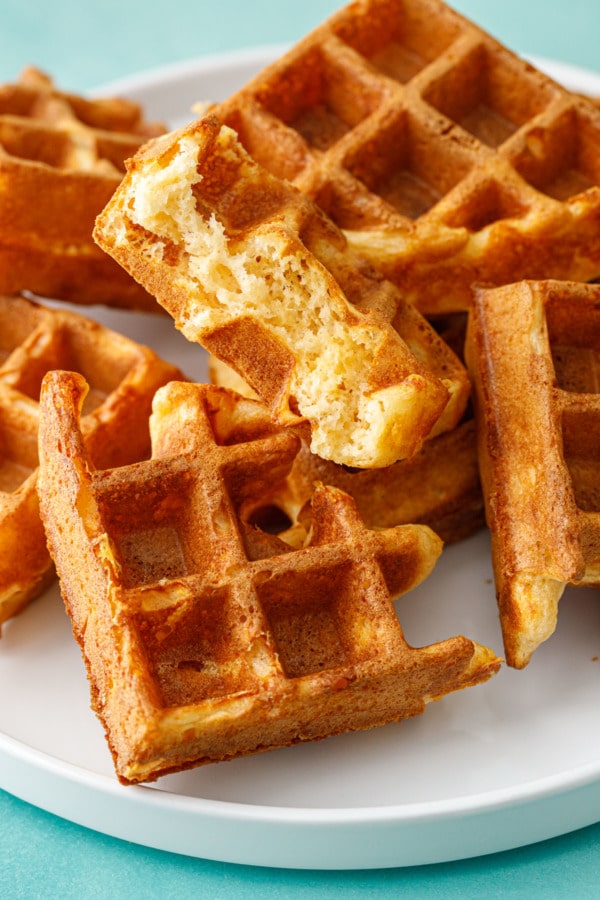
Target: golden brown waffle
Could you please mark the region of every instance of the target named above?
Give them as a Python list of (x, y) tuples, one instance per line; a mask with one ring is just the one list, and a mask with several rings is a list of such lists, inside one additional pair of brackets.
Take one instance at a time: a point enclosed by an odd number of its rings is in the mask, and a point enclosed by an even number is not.
[(232, 131), (210, 116), (147, 145), (128, 164), (128, 173), (97, 221), (95, 236), (99, 244), (155, 296), (189, 340), (196, 341), (241, 373), (282, 424), (310, 421), (313, 451), (336, 462), (363, 467), (384, 466), (416, 452), (426, 438), (453, 426), (461, 417), (467, 402), (470, 384), (463, 365), (420, 314), (393, 288), (348, 248), (343, 236), (310, 199), (292, 186), (268, 174), (246, 154)]
[(600, 275), (600, 111), (584, 98), (571, 94), (439, 0), (360, 0), (340, 10), (229, 99), (213, 108), (218, 116), (238, 132), (241, 141), (258, 162), (278, 176), (288, 178), (313, 198), (347, 234), (350, 244), (399, 285), (405, 297), (429, 315), (469, 307), (471, 284), (475, 281), (503, 284), (526, 278), (558, 278), (588, 281)]
[[(302, 441), (288, 477), (273, 489), (250, 514), (253, 521), (265, 523), (288, 521), (294, 530), (286, 539), (293, 540), (296, 533), (304, 534), (310, 525), (309, 506), (316, 484), (321, 483), (342, 489), (354, 499), (359, 513), (368, 528), (385, 528), (403, 524), (424, 524), (429, 526), (447, 543), (464, 539), (485, 525), (484, 508), (478, 468), (475, 424), (470, 408), (463, 421), (450, 430), (427, 441), (419, 452), (408, 459), (399, 461), (387, 467), (375, 469), (354, 469), (325, 460), (310, 452), (308, 437), (302, 434), (303, 428), (296, 429)], [(234, 371), (213, 357), (208, 361), (211, 382), (250, 397), (256, 396)]]
[(105, 466), (130, 463), (149, 455), (150, 440), (147, 422), (152, 397), (156, 389), (168, 380), (182, 377), (178, 369), (163, 362), (151, 351), (79, 315), (44, 307), (19, 296), (0, 297), (0, 626), (42, 591), (54, 575), (40, 518), (36, 489), (38, 465), (37, 443), (40, 387), (44, 373), (62, 365), (83, 373), (91, 386), (82, 421), (89, 451), (98, 464)]
[(94, 244), (92, 232), (95, 217), (104, 206), (123, 176), (125, 160), (149, 137), (165, 131), (163, 127), (146, 122), (138, 105), (122, 99), (91, 100), (58, 91), (48, 77), (34, 69), (27, 69), (17, 82), (0, 86), (0, 293), (14, 293), (25, 290), (44, 296), (88, 304), (97, 303), (153, 311), (160, 310), (154, 300)]
[(426, 702), (489, 678), (500, 664), (492, 652), (460, 636), (417, 650), (406, 644), (391, 599), (427, 577), (441, 549), (441, 541), (425, 526), (407, 526), (381, 531), (366, 530), (349, 496), (330, 487), (315, 492), (310, 542), (295, 551), (276, 537), (244, 525), (238, 509), (288, 471), (299, 443), (293, 433), (275, 430), (263, 406), (214, 386), (173, 383), (156, 393), (151, 424), (153, 455), (150, 461), (114, 470), (95, 469), (85, 450), (77, 419), (86, 388), (83, 378), (57, 371), (44, 380), (40, 434), (41, 472), (39, 487), (44, 521), (68, 608), (88, 666), (94, 707), (104, 724), (119, 779), (125, 783), (150, 781), (167, 772), (352, 730), (363, 729), (422, 713)]
[(598, 584), (600, 580), (600, 286), (548, 281), (477, 291), (468, 331), (467, 356), (476, 389), (479, 456), (486, 511), (491, 532), (493, 562), (507, 662), (518, 669), (526, 665), (535, 649), (555, 631), (558, 603), (566, 584)]

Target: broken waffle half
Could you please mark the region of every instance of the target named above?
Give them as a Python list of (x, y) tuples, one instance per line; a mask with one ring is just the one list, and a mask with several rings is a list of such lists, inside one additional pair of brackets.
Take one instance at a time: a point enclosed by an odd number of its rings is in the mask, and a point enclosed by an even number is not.
[(366, 530), (349, 495), (326, 486), (314, 494), (312, 531), (301, 550), (244, 523), (239, 511), (288, 471), (299, 443), (293, 432), (277, 430), (263, 406), (215, 386), (172, 383), (156, 393), (151, 421), (152, 459), (117, 469), (95, 468), (85, 448), (78, 417), (87, 388), (82, 377), (62, 371), (47, 375), (42, 392), (39, 490), (44, 521), (67, 607), (88, 667), (93, 706), (104, 725), (119, 779), (125, 784), (152, 780), (171, 771), (382, 724), (421, 713), (426, 703), (455, 690), (481, 682), (496, 672), (500, 662), (490, 651), (461, 636), (416, 650), (406, 644), (391, 599), (427, 577), (441, 550), (441, 541), (424, 525), (376, 531)]
[(0, 626), (42, 592), (54, 575), (40, 518), (37, 494), (39, 398), (42, 379), (46, 372), (64, 365), (84, 375), (90, 387), (81, 423), (89, 453), (98, 465), (109, 466), (130, 463), (150, 455), (150, 438), (147, 424), (152, 397), (157, 388), (169, 380), (182, 377), (178, 369), (162, 361), (151, 351), (78, 314), (42, 306), (20, 296), (0, 296)]
[(155, 301), (108, 256), (100, 251), (91, 237), (95, 218), (107, 202), (124, 174), (124, 161), (148, 138), (164, 131), (164, 127), (146, 122), (138, 105), (120, 98), (90, 99), (57, 90), (50, 78), (34, 68), (25, 70), (18, 81), (0, 86), (0, 293), (32, 292), (39, 295), (85, 304), (101, 304), (156, 312), (160, 310)]
[(526, 666), (537, 647), (555, 632), (559, 599), (567, 585), (599, 585), (600, 573), (600, 285), (542, 281), (476, 291), (467, 338), (467, 359), (474, 381), (480, 469), (487, 517), (491, 532), (493, 565), (507, 662), (518, 669)]
[(95, 224), (96, 241), (155, 296), (189, 340), (198, 342), (241, 374), (283, 425), (309, 421), (312, 451), (335, 462), (361, 467), (382, 467), (417, 451), (425, 439), (453, 426), (462, 416), (470, 392), (465, 367), (426, 320), (400, 296), (399, 291), (350, 250), (343, 235), (305, 194), (258, 166), (239, 143), (234, 132), (211, 115), (148, 144), (128, 163), (128, 173)]
[(600, 110), (588, 99), (572, 94), (440, 0), (358, 0), (341, 9), (228, 99), (212, 108), (222, 121), (235, 129), (249, 153), (272, 173), (290, 180), (312, 197), (345, 232), (351, 245), (400, 286), (405, 297), (429, 315), (469, 308), (472, 281), (502, 284), (529, 278), (555, 278), (588, 281), (600, 275)]

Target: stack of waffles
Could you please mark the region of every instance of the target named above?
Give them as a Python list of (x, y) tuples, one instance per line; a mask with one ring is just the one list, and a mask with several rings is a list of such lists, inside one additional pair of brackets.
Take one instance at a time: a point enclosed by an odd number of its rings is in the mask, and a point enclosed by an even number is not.
[(467, 406), (469, 382), (464, 365), (418, 310), (403, 301), (397, 288), (351, 250), (343, 234), (308, 196), (260, 168), (244, 150), (233, 131), (209, 115), (182, 142), (182, 155), (174, 154), (170, 135), (143, 147), (96, 227), (96, 238), (162, 303), (185, 334), (227, 362), (259, 395), (255, 401), (225, 388), (178, 384), (156, 394), (151, 422), (152, 457), (149, 462), (108, 472), (92, 464), (78, 438), (78, 408), (86, 386), (62, 372), (45, 381), (42, 404), (40, 501), (49, 541), (93, 685), (93, 703), (106, 729), (118, 776), (125, 783), (150, 780), (185, 767), (390, 722), (420, 713), (428, 702), (491, 677), (501, 664), (495, 653), (462, 635), (418, 650), (407, 645), (392, 600), (424, 579), (438, 559), (442, 540), (427, 524), (365, 525), (350, 494), (306, 476), (306, 495), (291, 528), (271, 536), (263, 511), (302, 491), (293, 470), (298, 453), (333, 464), (384, 472), (396, 459), (409, 459), (459, 424)]
[(99, 251), (92, 238), (94, 218), (107, 202), (123, 176), (125, 160), (149, 137), (164, 132), (163, 126), (146, 122), (138, 104), (118, 98), (92, 100), (59, 91), (48, 76), (36, 69), (28, 68), (17, 82), (0, 86), (0, 293), (8, 294), (26, 290), (43, 296), (88, 304), (101, 303), (120, 307), (154, 311), (156, 305), (153, 299), (104, 254)]
[(501, 666), (495, 652), (462, 635), (417, 649), (406, 643), (393, 600), (429, 576), (445, 542), (463, 539), (488, 519), (507, 663), (520, 669), (555, 627), (557, 600), (566, 583), (596, 583), (598, 566), (595, 402), (599, 288), (583, 283), (600, 276), (600, 109), (564, 89), (438, 0), (357, 0), (333, 16), (231, 97), (182, 130), (151, 137), (133, 156), (95, 222), (94, 240), (141, 295), (168, 313), (181, 333), (210, 352), (214, 385), (197, 385), (175, 375), (154, 394), (151, 415), (144, 410), (151, 446), (128, 461), (102, 455), (86, 431), (85, 399), (95, 392), (86, 371), (60, 363), (45, 375), (41, 389), (37, 490), (50, 552), (88, 671), (94, 708), (104, 726), (118, 777), (125, 784), (154, 780), (167, 772), (398, 720), (421, 713), (428, 702), (489, 679)]

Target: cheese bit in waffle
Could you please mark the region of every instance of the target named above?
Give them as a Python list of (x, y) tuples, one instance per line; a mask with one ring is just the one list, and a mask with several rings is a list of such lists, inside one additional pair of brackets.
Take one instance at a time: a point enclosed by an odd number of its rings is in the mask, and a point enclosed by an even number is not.
[(546, 281), (477, 290), (468, 330), (467, 357), (475, 384), (480, 466), (486, 511), (492, 538), (492, 556), (507, 662), (517, 668), (525, 667), (536, 648), (555, 631), (559, 600), (567, 584), (592, 585), (600, 584), (600, 397), (599, 382), (600, 334), (600, 286)]
[[(379, 469), (355, 469), (324, 460), (310, 451), (309, 436), (304, 435), (301, 425), (296, 431), (303, 440), (288, 477), (273, 490), (268, 500), (260, 503), (252, 513), (253, 518), (266, 524), (289, 521), (292, 530), (287, 539), (294, 539), (310, 526), (310, 501), (316, 485), (320, 483), (337, 487), (351, 495), (367, 528), (386, 528), (401, 524), (427, 524), (447, 543), (462, 540), (484, 526), (485, 518), (478, 466), (475, 424), (470, 408), (464, 418), (457, 426), (425, 442), (421, 450), (410, 458)], [(208, 362), (211, 382), (250, 397), (255, 396), (249, 386), (230, 368), (212, 356)]]
[(391, 598), (411, 589), (429, 574), (441, 550), (441, 540), (424, 525), (374, 531), (365, 528), (350, 497), (334, 488), (322, 487), (314, 495), (312, 528), (308, 542), (299, 550), (244, 523), (239, 517), (239, 505), (268, 493), (270, 484), (288, 471), (299, 443), (294, 433), (276, 430), (261, 404), (249, 418), (241, 414), (253, 403), (214, 386), (172, 383), (156, 393), (151, 421), (152, 460), (113, 470), (95, 469), (86, 452), (78, 421), (86, 383), (72, 373), (54, 372), (44, 379), (40, 433), (41, 473), (39, 485), (43, 517), (67, 605), (88, 666), (94, 708), (103, 722), (119, 779), (125, 783), (151, 781), (168, 772), (395, 721), (422, 712), (426, 703), (452, 691), (484, 681), (498, 670), (499, 661), (492, 652), (461, 636), (415, 650), (406, 643)]
[(429, 315), (469, 308), (472, 281), (502, 284), (526, 278), (548, 277), (588, 281), (600, 275), (600, 110), (590, 101), (567, 91), (439, 0), (360, 0), (341, 9), (213, 111), (236, 131), (252, 156), (274, 174), (289, 179), (314, 198), (347, 235), (351, 245), (400, 286), (404, 296)]
[(14, 293), (25, 290), (41, 295), (86, 304), (101, 304), (159, 312), (160, 306), (94, 243), (92, 233), (95, 217), (107, 202), (123, 176), (125, 160), (148, 138), (164, 131), (164, 127), (146, 122), (138, 105), (118, 98), (90, 99), (58, 91), (47, 76), (35, 69), (27, 69), (17, 82), (0, 86), (0, 293)]
[(90, 454), (98, 465), (109, 466), (131, 463), (150, 454), (150, 437), (147, 423), (153, 394), (166, 381), (182, 377), (178, 369), (163, 362), (151, 351), (77, 314), (44, 307), (20, 296), (0, 297), (0, 626), (43, 591), (54, 575), (39, 514), (37, 493), (39, 396), (42, 379), (46, 372), (64, 365), (85, 375), (90, 387), (81, 425)]
[(401, 299), (398, 291), (350, 251), (342, 234), (304, 194), (259, 167), (241, 147), (234, 132), (210, 116), (148, 145), (128, 163), (128, 173), (97, 221), (95, 236), (101, 246), (150, 291), (173, 317), (177, 328), (238, 371), (271, 409), (276, 420), (285, 425), (303, 420), (311, 422), (312, 450), (325, 458), (359, 467), (379, 467), (415, 453), (427, 437), (451, 426), (463, 415), (470, 387), (464, 366), (419, 313)]

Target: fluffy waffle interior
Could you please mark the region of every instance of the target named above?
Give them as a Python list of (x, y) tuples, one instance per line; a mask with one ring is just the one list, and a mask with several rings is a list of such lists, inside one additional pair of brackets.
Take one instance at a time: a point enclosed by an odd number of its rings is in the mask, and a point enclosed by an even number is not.
[(558, 603), (566, 584), (598, 585), (600, 577), (600, 286), (547, 281), (477, 291), (469, 326), (466, 354), (475, 383), (480, 465), (488, 522), (491, 530), (493, 560), (507, 662), (519, 669), (528, 663), (534, 650), (556, 630)]
[(342, 9), (226, 101), (214, 107), (217, 115), (237, 131), (248, 152), (272, 173), (291, 180), (312, 197), (346, 233), (350, 243), (399, 285), (406, 298), (430, 315), (469, 307), (472, 281), (502, 284), (528, 278), (592, 279), (600, 273), (600, 111), (587, 99), (571, 94), (439, 0), (357, 0)]
[(158, 312), (159, 306), (123, 270), (98, 249), (91, 237), (95, 217), (104, 206), (123, 176), (124, 162), (147, 138), (165, 131), (163, 126), (146, 122), (138, 105), (118, 98), (93, 100), (59, 91), (47, 76), (35, 69), (27, 69), (16, 83), (0, 85), (0, 293), (13, 293), (28, 289), (42, 296), (65, 299), (79, 303), (97, 303)]
[(46, 372), (64, 366), (83, 374), (90, 386), (81, 423), (90, 451), (99, 465), (117, 465), (148, 457), (150, 451), (150, 438), (147, 422), (152, 397), (156, 389), (167, 381), (181, 376), (179, 370), (161, 361), (153, 352), (77, 314), (45, 307), (18, 296), (0, 297), (0, 625), (41, 592), (54, 574), (40, 517), (37, 497), (39, 397), (42, 380)]
[(105, 727), (119, 779), (126, 783), (153, 780), (165, 772), (401, 719), (422, 712), (426, 702), (490, 677), (500, 665), (493, 653), (461, 636), (416, 650), (406, 644), (391, 598), (411, 588), (429, 574), (442, 547), (438, 537), (424, 525), (374, 531), (365, 528), (350, 497), (337, 489), (322, 487), (314, 494), (312, 528), (308, 543), (297, 551), (277, 537), (245, 524), (239, 510), (289, 471), (299, 443), (295, 434), (276, 430), (261, 405), (214, 386), (172, 383), (156, 393), (151, 421), (152, 460), (106, 471), (93, 466), (85, 450), (77, 420), (87, 385), (81, 377), (57, 371), (44, 378), (40, 432), (41, 471), (39, 485), (44, 520), (69, 611), (88, 666), (94, 706)]
[(128, 163), (128, 173), (96, 223), (95, 240), (158, 298), (187, 338), (200, 343), (243, 375), (282, 423), (303, 420), (310, 422), (312, 447), (320, 456), (353, 466), (379, 467), (416, 452), (426, 438), (455, 425), (465, 409), (470, 386), (463, 365), (424, 318), (400, 297), (399, 291), (350, 250), (342, 234), (308, 197), (256, 164), (240, 145), (234, 132), (210, 116), (148, 145)]

